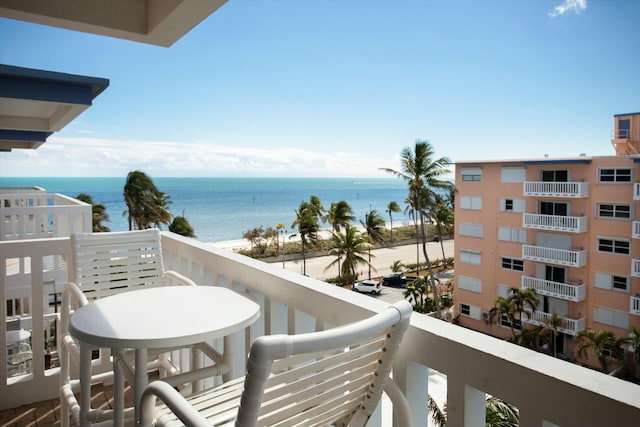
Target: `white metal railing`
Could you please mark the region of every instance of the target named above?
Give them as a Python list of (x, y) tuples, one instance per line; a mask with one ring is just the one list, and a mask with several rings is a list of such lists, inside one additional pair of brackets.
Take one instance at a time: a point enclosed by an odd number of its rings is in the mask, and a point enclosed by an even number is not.
[(554, 230), (567, 232), (580, 233), (588, 231), (588, 217), (584, 216), (577, 217), (573, 216), (545, 215), (541, 214), (523, 213), (523, 227), (527, 228), (547, 230)]
[(640, 238), (640, 221), (633, 221), (632, 224), (632, 238)]
[(64, 237), (76, 232), (90, 232), (92, 228), (92, 210), (91, 205), (61, 194), (51, 194), (38, 191), (12, 192), (5, 188), (0, 194), (0, 241), (60, 237)]
[(536, 181), (524, 181), (523, 194), (527, 196), (554, 197), (579, 198), (585, 198), (589, 196), (589, 186), (587, 182), (558, 182)]
[(633, 199), (636, 200), (640, 200), (640, 183), (634, 183), (633, 186)]
[(584, 300), (586, 297), (586, 284), (578, 284), (564, 283), (541, 279), (528, 276), (522, 276), (521, 281), (521, 287), (524, 289), (534, 289), (539, 294), (551, 296), (566, 300), (578, 302)]
[[(640, 401), (628, 397), (640, 395), (640, 386), (627, 382), (517, 346), (508, 342), (420, 314), (414, 314), (394, 369), (393, 379), (408, 397), (413, 417), (419, 425), (426, 425), (429, 388), (434, 386), (429, 380), (431, 370), (445, 375), (448, 412), (448, 424), (457, 426), (484, 425), (484, 395), (490, 394), (515, 405), (520, 411), (520, 425), (537, 426), (554, 424), (560, 426), (603, 425), (621, 425), (632, 419), (640, 419)], [(387, 302), (351, 292), (287, 270), (169, 233), (163, 233), (162, 239), (166, 268), (185, 274), (201, 285), (227, 287), (248, 295), (262, 306), (262, 317), (235, 341), (239, 345), (235, 350), (239, 375), (243, 369), (246, 351), (251, 340), (260, 335), (276, 333), (299, 333), (322, 329), (357, 320), (386, 309)], [(56, 397), (58, 388), (58, 378), (56, 369), (45, 372), (42, 358), (35, 358), (32, 374), (18, 382), (9, 382), (0, 369), (0, 410)], [(0, 265), (4, 265), (6, 259), (28, 256), (37, 261), (47, 255), (66, 255), (69, 248), (68, 239), (53, 239), (0, 242)], [(32, 267), (31, 284), (33, 301), (43, 300), (42, 276), (36, 271), (43, 266), (36, 262)], [(34, 305), (32, 327), (33, 336), (43, 336), (43, 310)], [(530, 388), (545, 391), (545, 405), (531, 398)], [(372, 427), (391, 426), (378, 411), (372, 422)], [(34, 340), (34, 354), (44, 351), (42, 342)], [(6, 363), (4, 352), (0, 352), (0, 364)], [(0, 333), (0, 344), (6, 346), (5, 337)], [(584, 407), (605, 409), (585, 412)], [(565, 399), (578, 393), (580, 399)]]
[[(586, 320), (584, 317), (576, 319), (564, 316), (559, 316), (560, 322), (557, 329), (560, 332), (574, 336), (577, 336), (579, 332), (585, 330), (586, 326)], [(523, 320), (528, 323), (536, 325), (551, 325), (553, 316), (553, 314), (540, 311), (527, 311), (528, 315), (523, 315)]]
[(637, 295), (632, 295), (630, 299), (630, 312), (631, 314), (640, 315), (640, 295), (635, 294)]
[(640, 259), (636, 258), (635, 258), (631, 260), (631, 276), (636, 277), (640, 277)]
[(568, 250), (545, 247), (530, 245), (522, 245), (522, 256), (524, 259), (574, 267), (584, 267), (587, 263), (587, 250)]

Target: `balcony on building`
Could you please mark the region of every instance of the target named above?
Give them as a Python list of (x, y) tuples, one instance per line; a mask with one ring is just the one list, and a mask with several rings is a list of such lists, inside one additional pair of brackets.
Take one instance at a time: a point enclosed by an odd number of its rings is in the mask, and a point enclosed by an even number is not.
[(640, 315), (640, 295), (637, 294), (630, 297), (630, 312), (631, 314)]
[(523, 185), (523, 193), (525, 196), (546, 197), (571, 198), (585, 198), (589, 197), (589, 187), (588, 182), (568, 182), (546, 181), (525, 181)]
[(539, 294), (553, 297), (569, 301), (577, 302), (582, 301), (586, 298), (586, 284), (563, 283), (527, 276), (522, 276), (521, 283), (522, 289), (534, 289)]
[(582, 233), (588, 231), (588, 217), (584, 216), (572, 216), (550, 215), (527, 213), (523, 213), (523, 227), (526, 228), (545, 230), (559, 231), (577, 233)]
[(631, 276), (636, 277), (640, 277), (640, 259), (636, 258), (635, 258), (631, 260)]
[(640, 151), (640, 113), (628, 113), (626, 114), (618, 114), (614, 115), (614, 129), (611, 133), (611, 142), (615, 149), (617, 155), (637, 155)]
[(561, 249), (531, 245), (522, 245), (522, 255), (523, 259), (528, 260), (572, 267), (584, 267), (587, 263), (587, 251), (582, 249)]
[[(577, 336), (582, 331), (586, 329), (586, 317), (577, 318), (573, 318), (566, 316), (559, 316), (560, 323), (557, 329), (558, 332), (573, 336)], [(528, 315), (522, 317), (526, 324), (527, 323), (538, 326), (544, 326), (552, 324), (553, 314), (540, 311), (533, 311), (535, 312), (527, 311)]]

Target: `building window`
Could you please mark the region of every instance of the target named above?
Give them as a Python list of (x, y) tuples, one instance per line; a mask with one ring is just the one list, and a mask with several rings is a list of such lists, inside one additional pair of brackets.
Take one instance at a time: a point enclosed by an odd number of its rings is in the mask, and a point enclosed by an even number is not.
[(505, 206), (504, 210), (508, 211), (512, 211), (513, 209), (513, 200), (511, 199), (505, 199)]
[(457, 280), (457, 284), (459, 289), (467, 290), (478, 293), (482, 293), (482, 283), (480, 279), (459, 275)]
[(608, 168), (604, 169), (599, 169), (599, 182), (617, 182), (628, 183), (632, 181), (632, 174), (631, 169), (623, 169)]
[(461, 177), (462, 181), (471, 181), (478, 182), (482, 180), (482, 169), (480, 168), (462, 168), (461, 171)]
[(629, 313), (615, 310), (603, 307), (594, 307), (594, 319), (596, 322), (620, 328), (625, 329), (629, 329)]
[[(504, 327), (511, 328), (512, 324), (506, 315), (502, 315), (501, 317), (500, 315), (500, 325)], [(513, 324), (513, 329), (517, 330), (521, 330), (522, 328), (522, 321), (519, 319), (514, 319)]]
[(518, 259), (509, 257), (501, 257), (501, 264), (502, 268), (515, 271), (523, 271), (524, 269), (524, 262), (522, 259)]
[(460, 315), (463, 315), (471, 318), (476, 320), (480, 320), (481, 316), (481, 311), (479, 307), (466, 304), (462, 303), (460, 303), (458, 307), (459, 307), (459, 311)]
[(595, 274), (595, 281), (594, 286), (599, 289), (614, 290), (625, 292), (629, 292), (630, 286), (630, 278), (628, 277), (613, 275), (609, 273), (597, 272)]
[(542, 170), (541, 173), (541, 180), (544, 182), (568, 182), (568, 174), (569, 176), (568, 170)]
[(464, 196), (460, 197), (460, 208), (462, 209), (481, 210), (482, 208), (482, 198), (478, 196)]
[(462, 315), (469, 316), (471, 311), (470, 306), (467, 304), (462, 304), (461, 302), (460, 307), (460, 312)]
[(459, 226), (459, 235), (466, 236), (482, 238), (483, 236), (483, 228), (482, 224), (461, 223)]
[(521, 243), (527, 243), (527, 230), (525, 229), (505, 227), (500, 227), (498, 230), (498, 236), (499, 240), (504, 241), (514, 242)]
[(548, 202), (542, 201), (539, 206), (540, 214), (545, 215), (563, 216), (567, 216), (569, 208), (568, 203), (562, 202)]
[(607, 238), (598, 238), (598, 249), (600, 252), (604, 252), (620, 254), (629, 255), (630, 251), (630, 242), (627, 240), (622, 240)]
[(525, 181), (526, 171), (524, 167), (501, 167), (501, 182), (506, 183), (520, 183)]
[(602, 218), (631, 219), (631, 205), (625, 204), (620, 204), (598, 203), (598, 216)]
[(460, 262), (476, 265), (480, 265), (481, 263), (481, 257), (480, 252), (471, 250), (461, 249), (460, 254)]
[(500, 201), (500, 210), (506, 212), (512, 212), (523, 213), (525, 210), (525, 206), (526, 204), (524, 199), (502, 198)]

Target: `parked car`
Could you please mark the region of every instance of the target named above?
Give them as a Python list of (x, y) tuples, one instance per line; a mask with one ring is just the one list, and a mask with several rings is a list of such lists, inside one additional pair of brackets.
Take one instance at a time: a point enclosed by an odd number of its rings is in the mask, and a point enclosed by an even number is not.
[(352, 290), (359, 292), (365, 293), (380, 294), (382, 289), (380, 282), (373, 280), (364, 280), (356, 283), (352, 286)]
[(383, 276), (382, 280), (382, 284), (386, 286), (397, 287), (406, 287), (407, 283), (413, 282), (418, 278), (414, 277), (409, 277), (405, 276), (400, 272), (395, 272), (391, 274)]

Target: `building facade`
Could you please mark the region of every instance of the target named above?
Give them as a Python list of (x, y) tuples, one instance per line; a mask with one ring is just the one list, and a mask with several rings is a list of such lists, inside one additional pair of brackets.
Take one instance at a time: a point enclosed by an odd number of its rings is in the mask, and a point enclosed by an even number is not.
[(455, 313), (462, 325), (503, 338), (511, 336), (511, 326), (505, 318), (489, 323), (490, 313), (497, 297), (507, 297), (510, 288), (535, 289), (539, 298), (537, 310), (515, 325), (517, 329), (554, 323), (558, 333), (554, 348), (558, 356), (575, 360), (579, 332), (586, 330), (610, 330), (618, 337), (628, 337), (630, 327), (640, 328), (640, 182), (640, 113), (616, 115), (612, 141), (617, 155), (598, 157), (579, 156), (574, 158), (551, 159), (468, 161), (456, 163), (455, 250)]

